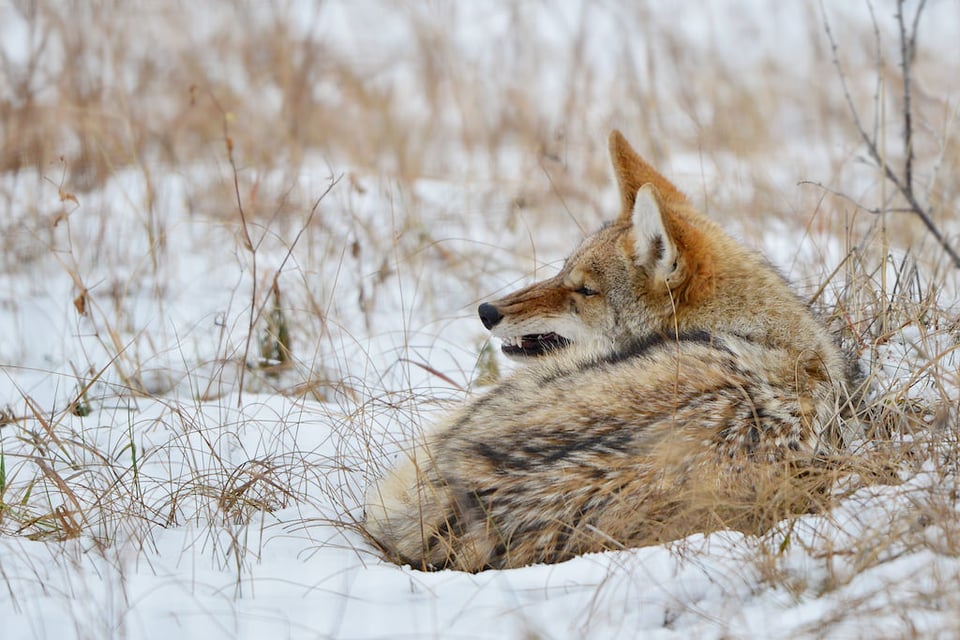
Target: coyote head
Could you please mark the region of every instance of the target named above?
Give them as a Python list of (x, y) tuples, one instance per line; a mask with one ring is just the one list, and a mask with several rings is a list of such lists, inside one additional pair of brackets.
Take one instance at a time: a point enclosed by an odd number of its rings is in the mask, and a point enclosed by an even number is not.
[(561, 351), (572, 344), (602, 353), (637, 338), (659, 332), (674, 333), (678, 318), (712, 282), (707, 251), (702, 241), (703, 225), (713, 226), (692, 210), (685, 196), (638, 155), (618, 131), (613, 131), (608, 143), (621, 198), (620, 217), (583, 241), (553, 278), (540, 282), (495, 301), (482, 303), (477, 311), (484, 326), (503, 341), (502, 350), (506, 355), (523, 358)]

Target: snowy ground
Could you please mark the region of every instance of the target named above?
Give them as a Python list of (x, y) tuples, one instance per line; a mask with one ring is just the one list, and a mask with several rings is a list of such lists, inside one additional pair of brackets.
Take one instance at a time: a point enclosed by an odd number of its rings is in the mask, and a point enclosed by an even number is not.
[[(0, 614), (3, 638), (205, 637), (500, 638), (957, 637), (960, 633), (960, 556), (957, 279), (921, 228), (895, 220), (888, 286), (875, 270), (829, 280), (821, 301), (846, 300), (845, 321), (858, 328), (860, 361), (874, 375), (878, 407), (915, 407), (924, 430), (894, 434), (888, 479), (852, 489), (831, 512), (783, 523), (761, 539), (723, 532), (650, 548), (581, 557), (566, 563), (475, 575), (421, 572), (384, 563), (356, 530), (361, 495), (400, 441), (478, 388), (491, 369), (479, 356), (488, 339), (475, 315), (475, 304), (550, 273), (581, 236), (615, 212), (604, 144), (615, 125), (725, 227), (770, 257), (809, 297), (855, 247), (858, 256), (877, 251), (876, 223), (848, 200), (875, 204), (884, 191), (852, 131), (817, 8), (729, 0), (628, 8), (615, 3), (401, 5), (397, 3), (211, 3), (203, 10), (131, 6), (108, 15), (78, 8), (75, 27), (54, 29), (57, 4), (0, 6), (3, 63), (0, 103), (44, 122), (54, 143), (46, 162), (4, 165), (0, 185)], [(931, 2), (923, 18), (918, 59), (918, 173), (946, 203), (936, 220), (956, 239), (956, 62), (938, 60), (960, 40), (960, 10), (954, 2)], [(290, 41), (317, 55), (310, 80), (312, 118), (296, 150), (272, 126), (295, 109), (281, 76), (276, 50), (249, 46), (278, 23)], [(868, 6), (847, 2), (829, 12), (857, 102), (872, 110), (877, 51)], [(91, 141), (70, 128), (82, 106), (66, 103), (56, 75), (66, 69), (91, 86), (113, 86), (119, 96)], [(150, 74), (159, 49), (206, 80), (222, 111), (191, 84), (159, 94)], [(100, 170), (86, 146), (106, 151), (115, 130), (142, 155)], [(872, 288), (885, 285), (904, 310), (895, 325), (881, 330), (866, 317), (879, 308)], [(272, 370), (262, 348), (275, 334), (279, 317), (290, 334), (292, 362)], [(892, 4), (875, 6), (888, 73), (897, 68)], [(22, 131), (4, 119), (5, 145), (23, 144)], [(176, 123), (170, 150), (149, 136)], [(206, 106), (211, 127), (195, 123), (190, 101)], [(237, 190), (222, 127), (234, 143)], [(935, 306), (911, 303), (934, 291)], [(124, 33), (124, 47), (99, 46)]]

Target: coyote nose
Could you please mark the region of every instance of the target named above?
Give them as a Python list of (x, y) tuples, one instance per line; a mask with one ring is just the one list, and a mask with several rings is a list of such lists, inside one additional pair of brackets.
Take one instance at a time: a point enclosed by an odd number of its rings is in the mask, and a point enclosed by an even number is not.
[(478, 314), (485, 328), (489, 330), (496, 326), (502, 318), (502, 315), (494, 305), (487, 303), (481, 303), (478, 308)]

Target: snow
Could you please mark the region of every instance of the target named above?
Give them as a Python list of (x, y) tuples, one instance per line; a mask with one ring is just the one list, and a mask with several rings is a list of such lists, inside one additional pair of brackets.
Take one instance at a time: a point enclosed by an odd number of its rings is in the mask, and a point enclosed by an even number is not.
[[(3, 537), (6, 629), (20, 629), (26, 637), (163, 637), (175, 633), (253, 638), (269, 634), (290, 637), (435, 637), (502, 638), (532, 634), (547, 637), (661, 638), (794, 637), (819, 631), (824, 621), (836, 620), (831, 637), (884, 637), (907, 621), (923, 635), (956, 624), (955, 599), (941, 590), (960, 577), (960, 560), (953, 554), (897, 546), (883, 551), (890, 559), (864, 571), (855, 565), (864, 558), (833, 557), (834, 567), (803, 547), (840, 534), (867, 535), (883, 514), (855, 513), (882, 501), (886, 509), (906, 508), (909, 504), (899, 490), (896, 496), (862, 496), (848, 502), (832, 517), (846, 526), (831, 528), (824, 518), (804, 517), (793, 526), (794, 541), (784, 553), (783, 568), (798, 592), (764, 586), (754, 561), (757, 543), (737, 534), (698, 535), (672, 546), (584, 556), (560, 565), (472, 575), (443, 572), (433, 574), (384, 565), (363, 549), (362, 541), (315, 524), (320, 515), (295, 507), (280, 510), (218, 537), (202, 526), (186, 525), (154, 532), (146, 549), (112, 548), (103, 554), (76, 541), (59, 545)], [(895, 605), (906, 600), (916, 604), (906, 612)], [(851, 602), (862, 614), (847, 619)], [(860, 524), (864, 529), (853, 533), (850, 524)]]
[[(404, 440), (475, 390), (479, 352), (489, 339), (473, 315), (477, 303), (552, 272), (582, 234), (604, 218), (595, 209), (554, 207), (546, 217), (533, 189), (530, 211), (517, 205), (533, 174), (549, 173), (520, 143), (505, 146), (493, 160), (451, 139), (418, 179), (400, 180), (387, 149), (376, 167), (355, 166), (343, 151), (307, 157), (288, 195), (298, 213), (291, 218), (259, 216), (248, 225), (257, 253), (246, 250), (237, 218), (219, 219), (222, 200), (197, 198), (204, 184), (231, 177), (222, 155), (214, 164), (117, 169), (101, 187), (65, 199), (57, 182), (28, 168), (0, 175), (3, 245), (0, 278), (0, 411), (17, 419), (0, 424), (0, 616), (3, 638), (264, 638), (494, 638), (539, 637), (643, 638), (954, 637), (960, 632), (958, 504), (956, 445), (903, 464), (895, 481), (854, 488), (829, 513), (804, 515), (759, 537), (721, 531), (654, 547), (583, 556), (561, 564), (476, 574), (428, 573), (385, 563), (357, 530), (363, 491)], [(827, 55), (818, 12), (801, 6), (727, 0), (651, 6), (644, 32), (624, 34), (624, 7), (602, 4), (457, 3), (441, 7), (367, 2), (288, 3), (295, 33), (322, 38), (331, 55), (349, 56), (361, 76), (402, 98), (410, 122), (430, 121), (413, 48), (420, 29), (442, 30), (477, 62), (473, 83), (494, 82), (483, 73), (515, 61), (518, 72), (494, 88), (532, 82), (544, 122), (556, 125), (566, 117), (563, 104), (572, 75), (585, 68), (578, 88), (596, 94), (595, 104), (577, 125), (601, 138), (626, 117), (606, 92), (618, 81), (606, 55), (630, 58), (640, 82), (663, 85), (666, 126), (684, 136), (722, 116), (706, 100), (685, 111), (673, 77), (644, 75), (659, 46), (683, 41), (700, 67), (715, 62), (741, 72), (742, 90), (770, 93), (809, 82), (810, 58)], [(817, 118), (801, 105), (783, 105), (769, 116), (783, 122), (785, 140), (760, 172), (796, 213), (757, 222), (732, 205), (766, 197), (753, 189), (754, 165), (737, 153), (681, 149), (665, 158), (666, 172), (808, 292), (845, 257), (843, 239), (805, 216), (811, 198), (797, 185), (798, 177), (875, 189), (868, 173), (856, 168), (831, 173), (840, 142), (836, 131), (816, 140)], [(955, 331), (918, 322), (867, 346), (888, 385), (913, 379), (905, 399), (958, 402), (960, 362)], [(276, 376), (256, 366), (262, 320), (250, 331), (251, 300), (266, 310), (275, 275), (293, 332), (294, 363)], [(36, 37), (14, 9), (0, 8), (0, 44), (10, 65), (22, 65)], [(179, 49), (207, 39), (230, 9), (180, 9), (196, 12), (189, 34), (161, 27), (153, 35)], [(931, 50), (957, 42), (956, 6), (934, 1), (925, 17)], [(283, 97), (249, 87), (250, 79), (225, 62), (207, 58), (213, 74), (271, 106)], [(470, 114), (496, 122), (487, 104), (450, 106), (436, 126), (443, 130), (470, 126)], [(603, 153), (603, 144), (558, 143), (571, 174)], [(845, 5), (828, 9), (837, 32), (869, 25), (868, 12)], [(265, 171), (255, 182), (265, 194), (285, 191), (290, 176)], [(615, 199), (607, 183), (586, 198), (608, 214)], [(342, 89), (332, 80), (312, 90), (335, 105)], [(923, 435), (904, 436), (904, 449), (929, 451)], [(308, 226), (309, 205), (339, 176)], [(131, 67), (111, 70), (132, 87)], [(954, 288), (947, 286), (941, 304), (955, 307)], [(67, 410), (78, 397), (90, 414)], [(117, 17), (118, 24), (134, 24), (135, 12)], [(582, 59), (570, 44), (583, 36)], [(777, 73), (757, 74), (771, 59)], [(75, 306), (85, 288), (86, 313)], [(130, 56), (148, 56), (148, 42)]]

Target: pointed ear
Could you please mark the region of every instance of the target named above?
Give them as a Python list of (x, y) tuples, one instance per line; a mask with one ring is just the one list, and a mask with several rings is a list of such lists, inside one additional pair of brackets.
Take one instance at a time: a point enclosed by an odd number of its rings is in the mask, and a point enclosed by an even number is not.
[(678, 252), (676, 245), (667, 229), (659, 195), (655, 186), (649, 183), (644, 185), (636, 192), (630, 216), (635, 250), (635, 259), (641, 265), (652, 265), (656, 272), (667, 278), (675, 271)]
[(637, 154), (618, 130), (612, 130), (609, 139), (609, 150), (621, 197), (621, 207), (620, 220), (626, 223), (631, 215), (638, 190), (644, 185), (648, 183), (655, 185), (662, 197), (667, 200), (678, 201), (684, 201), (685, 197), (677, 188)]

